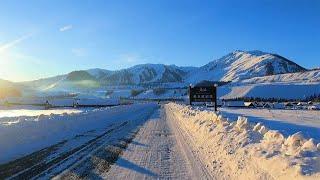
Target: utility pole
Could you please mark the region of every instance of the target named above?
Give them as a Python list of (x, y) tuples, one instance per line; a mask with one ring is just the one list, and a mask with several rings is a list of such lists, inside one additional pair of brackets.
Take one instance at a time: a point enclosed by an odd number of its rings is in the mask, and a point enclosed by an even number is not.
[(191, 90), (192, 86), (191, 88), (192, 85), (190, 83), (189, 88), (189, 105), (192, 105), (192, 94)]

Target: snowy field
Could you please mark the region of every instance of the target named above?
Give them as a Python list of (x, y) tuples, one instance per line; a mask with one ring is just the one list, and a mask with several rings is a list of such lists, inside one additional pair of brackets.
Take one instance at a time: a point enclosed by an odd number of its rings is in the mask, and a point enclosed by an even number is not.
[(314, 138), (320, 141), (320, 111), (300, 110), (291, 110), (269, 109), (259, 109), (237, 108), (219, 108), (223, 116), (227, 117), (231, 120), (237, 120), (238, 116), (244, 116), (248, 118), (250, 122), (257, 123), (261, 122), (267, 126), (272, 129), (278, 130), (286, 136), (293, 134), (297, 132), (301, 131), (305, 137)]
[(1, 124), (1, 120), (5, 117), (9, 117), (30, 116), (49, 115), (57, 115), (66, 114), (77, 113), (81, 113), (82, 111), (83, 110), (75, 109), (52, 109), (48, 110), (36, 109), (5, 109), (7, 110), (0, 109), (0, 122)]
[(320, 83), (303, 83), (298, 84), (294, 83), (263, 83), (249, 84), (233, 83), (235, 84), (226, 85), (218, 88), (218, 96), (224, 99), (230, 99), (240, 97), (251, 97), (270, 98), (274, 98), (295, 99), (303, 99), (309, 96), (320, 93)]
[[(2, 112), (2, 116), (7, 116), (16, 112), (24, 116), (4, 117), (0, 119), (0, 164), (10, 161), (49, 146), (82, 134), (93, 131), (97, 134), (102, 132), (113, 123), (120, 123), (127, 120), (135, 120), (140, 121), (144, 119), (155, 109), (156, 105), (154, 104), (136, 104), (134, 105), (122, 106), (107, 108), (91, 109), (79, 111), (80, 110), (5, 110)], [(33, 116), (28, 116), (28, 112)], [(75, 112), (68, 113), (71, 111), (77, 111)], [(41, 115), (34, 116), (34, 115), (39, 114)]]

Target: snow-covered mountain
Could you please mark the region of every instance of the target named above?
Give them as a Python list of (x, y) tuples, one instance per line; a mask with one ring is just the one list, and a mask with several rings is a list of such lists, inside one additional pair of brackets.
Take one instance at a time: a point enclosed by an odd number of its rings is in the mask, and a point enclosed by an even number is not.
[(293, 73), (280, 74), (267, 76), (257, 77), (252, 78), (243, 80), (238, 83), (239, 84), (247, 84), (266, 83), (319, 83), (320, 81), (320, 69), (318, 70), (313, 70), (301, 72)]
[(173, 65), (153, 64), (144, 64), (140, 65), (137, 65), (127, 69), (125, 69), (111, 73), (102, 78), (98, 79), (101, 81), (105, 84), (110, 85), (132, 85), (143, 84), (162, 83), (179, 82), (183, 82), (184, 78), (187, 74), (189, 72), (187, 68), (179, 67)]
[(209, 80), (232, 81), (236, 81), (256, 77), (279, 74), (299, 72), (306, 71), (306, 69), (291, 61), (281, 56), (275, 54), (267, 53), (260, 51), (242, 51), (238, 50), (228, 54), (219, 59), (213, 61), (201, 67), (190, 73), (186, 80), (188, 82), (197, 82), (203, 80)]
[(103, 69), (92, 69), (72, 72), (68, 74), (24, 83), (46, 90), (59, 89), (74, 87), (96, 87), (112, 85), (154, 85), (166, 83), (179, 83), (183, 84), (196, 83), (203, 80), (220, 81), (231, 81), (235, 82), (241, 80), (270, 75), (274, 75), (288, 73), (303, 72), (308, 70), (281, 56), (275, 54), (267, 53), (260, 51), (239, 51), (239, 50), (228, 54), (201, 67), (179, 67), (174, 65), (152, 64), (144, 64), (138, 65), (125, 69), (115, 71), (111, 71)]

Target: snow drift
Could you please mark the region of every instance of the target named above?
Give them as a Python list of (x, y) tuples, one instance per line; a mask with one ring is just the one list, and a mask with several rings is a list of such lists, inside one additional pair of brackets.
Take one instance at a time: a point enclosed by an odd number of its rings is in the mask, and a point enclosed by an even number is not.
[(320, 144), (316, 144), (315, 139), (305, 139), (301, 133), (294, 134), (286, 138), (279, 132), (274, 130), (270, 130), (261, 123), (255, 124), (250, 123), (248, 119), (244, 117), (238, 117), (238, 121), (232, 122), (225, 118), (212, 112), (204, 110), (200, 110), (187, 106), (170, 103), (165, 106), (166, 113), (169, 118), (177, 122), (185, 133), (191, 135), (189, 140), (194, 146), (194, 151), (198, 152), (200, 158), (207, 166), (213, 175), (218, 179), (313, 179), (320, 179)]

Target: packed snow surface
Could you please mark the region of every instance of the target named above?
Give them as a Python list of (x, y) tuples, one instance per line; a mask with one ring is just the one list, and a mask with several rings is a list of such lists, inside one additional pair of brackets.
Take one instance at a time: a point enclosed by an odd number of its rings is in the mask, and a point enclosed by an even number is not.
[(184, 132), (190, 135), (194, 145), (193, 150), (199, 153), (201, 159), (211, 171), (211, 174), (218, 179), (320, 179), (320, 145), (312, 138), (306, 139), (301, 132), (297, 132), (286, 137), (279, 131), (270, 129), (267, 124), (250, 122), (250, 118), (239, 116), (237, 121), (230, 121), (226, 118), (211, 111), (203, 110), (184, 105), (170, 103), (165, 106), (167, 117), (178, 122)]
[(116, 122), (131, 119), (146, 118), (147, 115), (155, 109), (156, 105), (154, 104), (136, 104), (134, 105), (120, 106), (109, 108), (91, 109), (85, 110), (82, 112), (69, 114), (65, 113), (59, 115), (55, 114), (46, 115), (42, 114), (38, 116), (26, 117), (28, 116), (1, 118), (0, 129), (0, 164), (26, 155), (30, 153), (60, 142), (86, 132), (95, 131), (102, 131), (116, 121)]
[(113, 164), (108, 172), (102, 175), (103, 179), (138, 179), (136, 180), (145, 179), (182, 179), (197, 179), (201, 176), (201, 179), (211, 179), (210, 175), (207, 175), (205, 169), (194, 155), (187, 143), (189, 141), (184, 141), (182, 134), (178, 131), (179, 127), (175, 125), (171, 119), (167, 119), (163, 107), (147, 121), (127, 148), (115, 164)]

